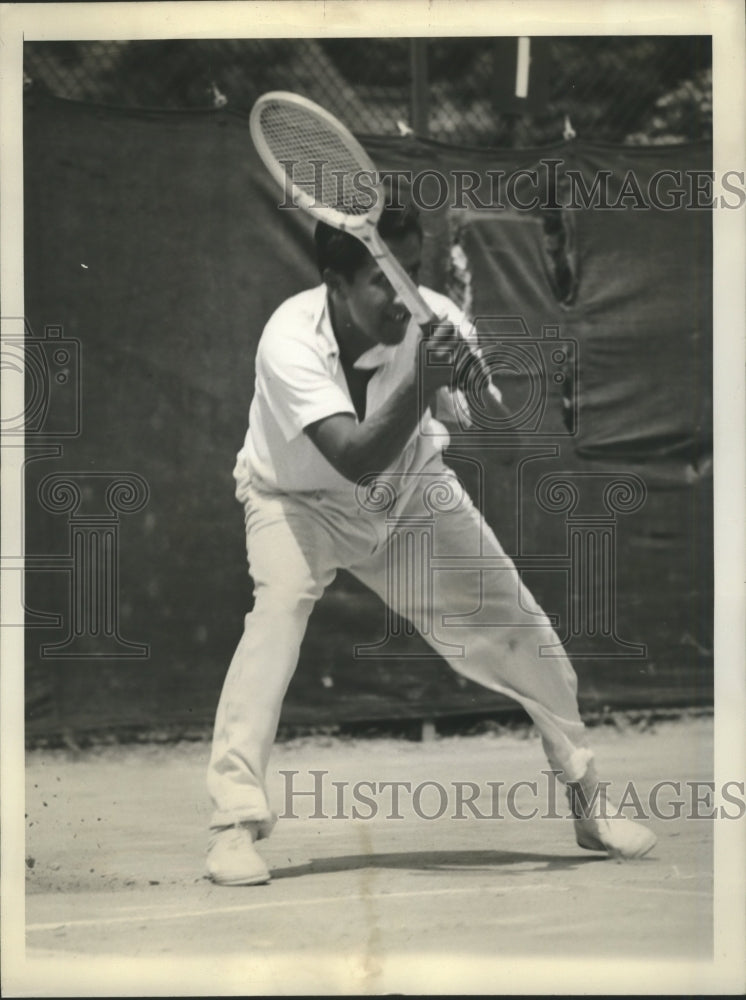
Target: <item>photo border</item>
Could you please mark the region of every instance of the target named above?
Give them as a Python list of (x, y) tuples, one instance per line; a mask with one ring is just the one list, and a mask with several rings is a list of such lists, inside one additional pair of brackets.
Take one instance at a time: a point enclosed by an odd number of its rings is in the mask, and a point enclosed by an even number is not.
[[(23, 40), (337, 36), (378, 36), (382, 24), (398, 23), (397, 35), (416, 36), (626, 34), (711, 34), (713, 39), (714, 169), (716, 178), (746, 163), (744, 128), (744, 8), (738, 0), (583, 0), (559, 4), (554, 0), (467, 0), (408, 2), (401, 0), (305, 0), (269, 0), (265, 2), (2, 4), (1, 38), (0, 154), (2, 158), (0, 298), (4, 316), (23, 316), (23, 190), (22, 161)], [(4, 627), (0, 633), (3, 668), (0, 707), (2, 802), (2, 911), (3, 991), (5, 995), (244, 995), (250, 985), (257, 993), (300, 992), (326, 984), (332, 993), (354, 990), (361, 984), (349, 982), (349, 957), (307, 959), (291, 952), (263, 960), (220, 957), (221, 982), (215, 983), (213, 960), (174, 959), (174, 969), (164, 975), (163, 962), (86, 957), (85, 961), (24, 958), (23, 629)], [(746, 561), (744, 534), (744, 319), (746, 315), (744, 211), (714, 210), (714, 332), (715, 654), (715, 781), (742, 780), (746, 769), (744, 744), (746, 693), (743, 568)], [(746, 865), (742, 823), (715, 824), (714, 940), (717, 958), (711, 963), (586, 960), (452, 956), (436, 962), (428, 955), (387, 956), (384, 972), (374, 985), (382, 992), (492, 993), (502, 984), (506, 993), (730, 993), (744, 990)], [(13, 549), (24, 527), (19, 488), (24, 449), (16, 443), (2, 448), (2, 550)], [(20, 594), (14, 572), (2, 578), (2, 621), (18, 620)], [(13, 394), (2, 394), (3, 413), (19, 412)]]

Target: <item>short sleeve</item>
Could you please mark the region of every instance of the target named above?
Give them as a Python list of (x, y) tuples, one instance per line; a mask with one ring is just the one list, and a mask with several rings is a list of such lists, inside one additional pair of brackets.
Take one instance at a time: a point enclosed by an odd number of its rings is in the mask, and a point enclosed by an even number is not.
[(285, 438), (289, 441), (301, 434), (305, 427), (333, 414), (347, 412), (355, 415), (355, 410), (349, 397), (335, 379), (327, 358), (322, 352), (292, 336), (270, 336), (263, 341), (257, 357), (257, 388), (263, 395)]

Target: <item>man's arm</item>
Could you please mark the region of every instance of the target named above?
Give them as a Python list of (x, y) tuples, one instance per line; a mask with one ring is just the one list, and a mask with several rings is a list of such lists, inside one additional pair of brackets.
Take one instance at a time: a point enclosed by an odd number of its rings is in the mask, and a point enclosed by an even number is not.
[(398, 457), (416, 426), (427, 404), (419, 405), (416, 381), (413, 377), (396, 390), (382, 408), (359, 423), (351, 413), (334, 414), (308, 426), (303, 430), (336, 471), (349, 480), (356, 481), (367, 473), (383, 471)]
[[(335, 470), (349, 480), (355, 482), (368, 473), (384, 471), (400, 455), (436, 390), (450, 381), (451, 369), (443, 365), (422, 366), (422, 376), (425, 380), (422, 394), (418, 390), (418, 372), (414, 371), (392, 394), (383, 406), (360, 423), (349, 413), (333, 414), (305, 427), (304, 431)], [(431, 339), (438, 340), (438, 332)]]

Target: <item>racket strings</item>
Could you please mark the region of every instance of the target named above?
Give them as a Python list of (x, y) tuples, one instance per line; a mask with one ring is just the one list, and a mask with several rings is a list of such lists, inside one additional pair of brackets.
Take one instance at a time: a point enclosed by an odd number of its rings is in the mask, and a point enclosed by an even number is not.
[(273, 157), (284, 169), (293, 185), (318, 204), (352, 216), (367, 215), (376, 204), (376, 192), (373, 187), (377, 180), (367, 157), (359, 156), (343, 142), (338, 132), (323, 119), (305, 108), (277, 101), (266, 103), (261, 111), (260, 124), (263, 137)]

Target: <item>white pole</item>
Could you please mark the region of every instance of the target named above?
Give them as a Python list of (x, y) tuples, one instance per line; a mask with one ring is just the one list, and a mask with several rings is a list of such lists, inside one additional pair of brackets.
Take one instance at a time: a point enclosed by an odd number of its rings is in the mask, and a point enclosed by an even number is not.
[(519, 98), (526, 98), (528, 94), (530, 55), (530, 38), (526, 37), (518, 37), (517, 61), (515, 89), (515, 96)]

